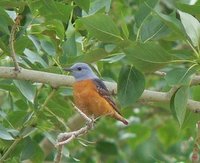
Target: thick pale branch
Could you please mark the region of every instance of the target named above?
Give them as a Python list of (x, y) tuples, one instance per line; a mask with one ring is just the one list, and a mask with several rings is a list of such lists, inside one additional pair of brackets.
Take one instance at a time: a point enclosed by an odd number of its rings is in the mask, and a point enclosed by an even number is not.
[(19, 73), (13, 70), (16, 68), (12, 67), (0, 67), (0, 78), (16, 79), (21, 80), (26, 80), (34, 82), (43, 83), (45, 83), (51, 85), (52, 87), (65, 86), (70, 86), (73, 84), (74, 80), (75, 79), (71, 76), (68, 76), (64, 75), (56, 74), (45, 72), (38, 71), (25, 69), (21, 68)]
[[(45, 83), (51, 85), (52, 87), (65, 86), (71, 86), (74, 82), (74, 78), (71, 76), (56, 74), (45, 72), (38, 71), (21, 68), (21, 71), (19, 72), (14, 71), (15, 67), (0, 67), (0, 78), (16, 79), (21, 80), (26, 80), (39, 83)], [(147, 102), (168, 102), (170, 101), (170, 97), (168, 93), (166, 92), (159, 92), (155, 91), (145, 90), (139, 100), (141, 100)], [(188, 105), (187, 103), (188, 108), (192, 110), (192, 111), (199, 112), (200, 110), (200, 102), (192, 100), (188, 100)], [(109, 82), (105, 82), (105, 83), (111, 93), (116, 94), (117, 90), (117, 84), (115, 83)], [(192, 81), (191, 83), (195, 83), (196, 84), (200, 83), (200, 78), (199, 76), (195, 76)]]

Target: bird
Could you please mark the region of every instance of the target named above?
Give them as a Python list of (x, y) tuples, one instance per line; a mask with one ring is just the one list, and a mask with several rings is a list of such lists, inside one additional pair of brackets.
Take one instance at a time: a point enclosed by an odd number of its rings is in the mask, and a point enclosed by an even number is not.
[(69, 68), (62, 68), (66, 71), (72, 72), (71, 73), (75, 79), (75, 81), (73, 85), (73, 96), (75, 105), (85, 114), (89, 117), (92, 118), (98, 118), (102, 116), (109, 116), (114, 118), (119, 121), (120, 121), (126, 125), (128, 125), (128, 121), (122, 116), (116, 104), (113, 100), (110, 93), (107, 88), (103, 81), (94, 73), (92, 69), (88, 64), (84, 63), (76, 63)]

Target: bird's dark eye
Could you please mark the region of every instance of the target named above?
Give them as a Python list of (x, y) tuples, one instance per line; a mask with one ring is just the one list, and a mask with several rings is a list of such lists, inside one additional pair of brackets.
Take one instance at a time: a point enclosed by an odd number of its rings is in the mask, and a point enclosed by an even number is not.
[(77, 68), (79, 72), (80, 71), (83, 69), (80, 67)]

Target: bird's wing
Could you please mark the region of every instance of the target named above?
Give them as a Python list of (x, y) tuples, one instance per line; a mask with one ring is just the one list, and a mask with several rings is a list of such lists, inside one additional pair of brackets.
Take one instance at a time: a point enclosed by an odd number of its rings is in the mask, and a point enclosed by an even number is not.
[(113, 100), (110, 93), (109, 92), (107, 88), (103, 82), (104, 81), (102, 81), (99, 79), (93, 79), (94, 84), (95, 83), (98, 93), (103, 97), (104, 97), (104, 98), (115, 110), (115, 111), (121, 115), (118, 108), (116, 104)]

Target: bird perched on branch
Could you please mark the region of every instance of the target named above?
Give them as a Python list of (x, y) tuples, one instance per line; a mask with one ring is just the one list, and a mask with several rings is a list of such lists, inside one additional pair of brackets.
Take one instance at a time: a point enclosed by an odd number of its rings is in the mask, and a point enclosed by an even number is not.
[(69, 68), (64, 68), (65, 71), (70, 71), (74, 77), (75, 78), (75, 82), (73, 85), (73, 93), (75, 105), (85, 114), (89, 117), (93, 117), (96, 118), (107, 115), (112, 117), (122, 122), (127, 126), (128, 122), (125, 118), (123, 118), (118, 109), (115, 103), (112, 99), (108, 90), (102, 80), (99, 79), (97, 75), (93, 72), (89, 65), (85, 63), (77, 63), (75, 64)]

